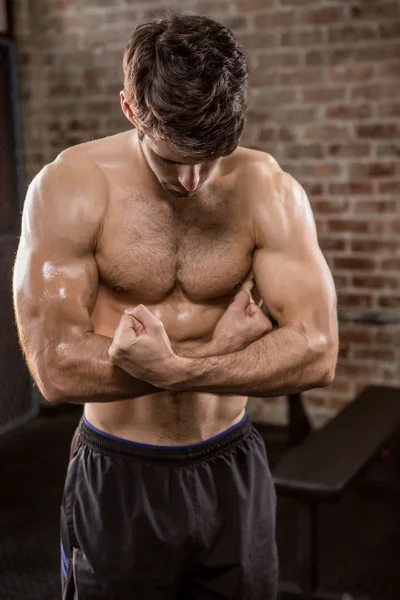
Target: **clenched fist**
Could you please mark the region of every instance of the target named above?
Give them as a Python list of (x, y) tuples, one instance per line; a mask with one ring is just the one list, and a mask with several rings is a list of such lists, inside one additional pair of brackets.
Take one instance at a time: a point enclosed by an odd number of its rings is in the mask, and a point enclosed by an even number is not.
[(213, 342), (226, 353), (239, 351), (245, 348), (271, 331), (273, 327), (272, 324), (259, 307), (253, 301), (249, 289), (252, 285), (249, 283), (243, 286), (216, 325), (213, 335)]

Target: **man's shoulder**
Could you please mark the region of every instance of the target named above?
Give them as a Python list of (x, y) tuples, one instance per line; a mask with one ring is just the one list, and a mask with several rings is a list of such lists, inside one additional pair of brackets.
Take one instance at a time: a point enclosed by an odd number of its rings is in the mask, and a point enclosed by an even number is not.
[(86, 200), (88, 205), (98, 207), (100, 211), (106, 207), (109, 195), (109, 188), (107, 179), (103, 171), (90, 153), (86, 150), (87, 144), (80, 144), (66, 149), (59, 153), (54, 160), (48, 163), (38, 172), (30, 183), (27, 196), (37, 197), (39, 195), (47, 205), (56, 204), (60, 206), (71, 207), (71, 203), (75, 200), (81, 204)]
[(296, 184), (292, 176), (283, 170), (275, 158), (267, 152), (250, 148), (238, 147), (235, 153), (235, 171), (237, 175), (237, 179), (243, 183), (249, 191), (255, 191), (251, 195), (256, 197), (260, 194), (265, 198), (273, 196), (279, 196), (290, 187)]
[(256, 165), (260, 163), (266, 163), (272, 165), (278, 165), (277, 161), (268, 153), (262, 150), (243, 146), (238, 146), (233, 154), (237, 160), (245, 163), (251, 165)]
[(104, 164), (108, 164), (112, 158), (116, 156), (117, 152), (124, 149), (124, 145), (128, 143), (128, 136), (129, 132), (122, 132), (116, 134), (84, 142), (67, 148), (60, 153), (57, 158), (66, 164), (81, 164), (87, 167), (96, 166), (101, 170)]
[(306, 209), (308, 205), (308, 199), (302, 187), (297, 180), (281, 168), (277, 161), (269, 154), (263, 151), (239, 147), (236, 160), (238, 164), (236, 180), (236, 185), (240, 198), (246, 197), (246, 204), (254, 218), (254, 223), (259, 223), (264, 220), (271, 225), (278, 231), (284, 229), (288, 222), (295, 220), (298, 214)]

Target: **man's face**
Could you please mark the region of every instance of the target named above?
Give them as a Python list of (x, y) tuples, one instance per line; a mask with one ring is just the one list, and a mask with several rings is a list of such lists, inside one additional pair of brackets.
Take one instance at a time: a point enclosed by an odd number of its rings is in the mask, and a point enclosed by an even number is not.
[(164, 190), (176, 197), (187, 198), (193, 196), (201, 187), (210, 176), (215, 169), (220, 159), (206, 162), (200, 163), (178, 154), (168, 146), (166, 142), (153, 140), (145, 135), (140, 142), (142, 150), (148, 164), (160, 183)]

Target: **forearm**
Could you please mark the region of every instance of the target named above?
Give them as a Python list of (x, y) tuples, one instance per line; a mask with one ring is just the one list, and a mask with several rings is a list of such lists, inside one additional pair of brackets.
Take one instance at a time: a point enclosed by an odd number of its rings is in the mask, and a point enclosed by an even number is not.
[(266, 335), (243, 350), (220, 356), (207, 356), (200, 358), (179, 357), (175, 379), (167, 388), (175, 391), (183, 391), (263, 397), (283, 395), (317, 387), (323, 379), (327, 360), (324, 346), (310, 345), (308, 337), (298, 327), (283, 327)]
[(211, 356), (221, 356), (233, 351), (234, 350), (229, 351), (218, 344), (217, 340), (211, 340), (195, 347), (191, 346), (188, 347), (186, 343), (175, 343), (171, 344), (173, 350), (176, 355), (180, 357), (187, 358), (205, 358)]
[(108, 355), (108, 350), (112, 342), (111, 338), (93, 333), (88, 333), (79, 340), (69, 344), (62, 351), (62, 357), (59, 353), (48, 362), (53, 362), (52, 377), (54, 384), (51, 396), (56, 401), (75, 403), (98, 402), (104, 403), (134, 398), (140, 396), (152, 394), (162, 390), (147, 382), (136, 379), (112, 363)]

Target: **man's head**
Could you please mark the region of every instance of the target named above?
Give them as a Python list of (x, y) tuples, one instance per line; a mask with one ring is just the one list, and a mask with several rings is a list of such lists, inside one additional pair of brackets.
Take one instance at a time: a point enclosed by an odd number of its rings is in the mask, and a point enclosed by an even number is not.
[(149, 165), (162, 185), (172, 193), (179, 195), (173, 188), (182, 190), (182, 196), (192, 193), (209, 177), (219, 158), (230, 155), (238, 145), (246, 121), (248, 69), (243, 51), (231, 29), (206, 17), (177, 14), (140, 25), (135, 29), (124, 54), (124, 89), (121, 93), (121, 104), (126, 117), (137, 127), (143, 151)]

